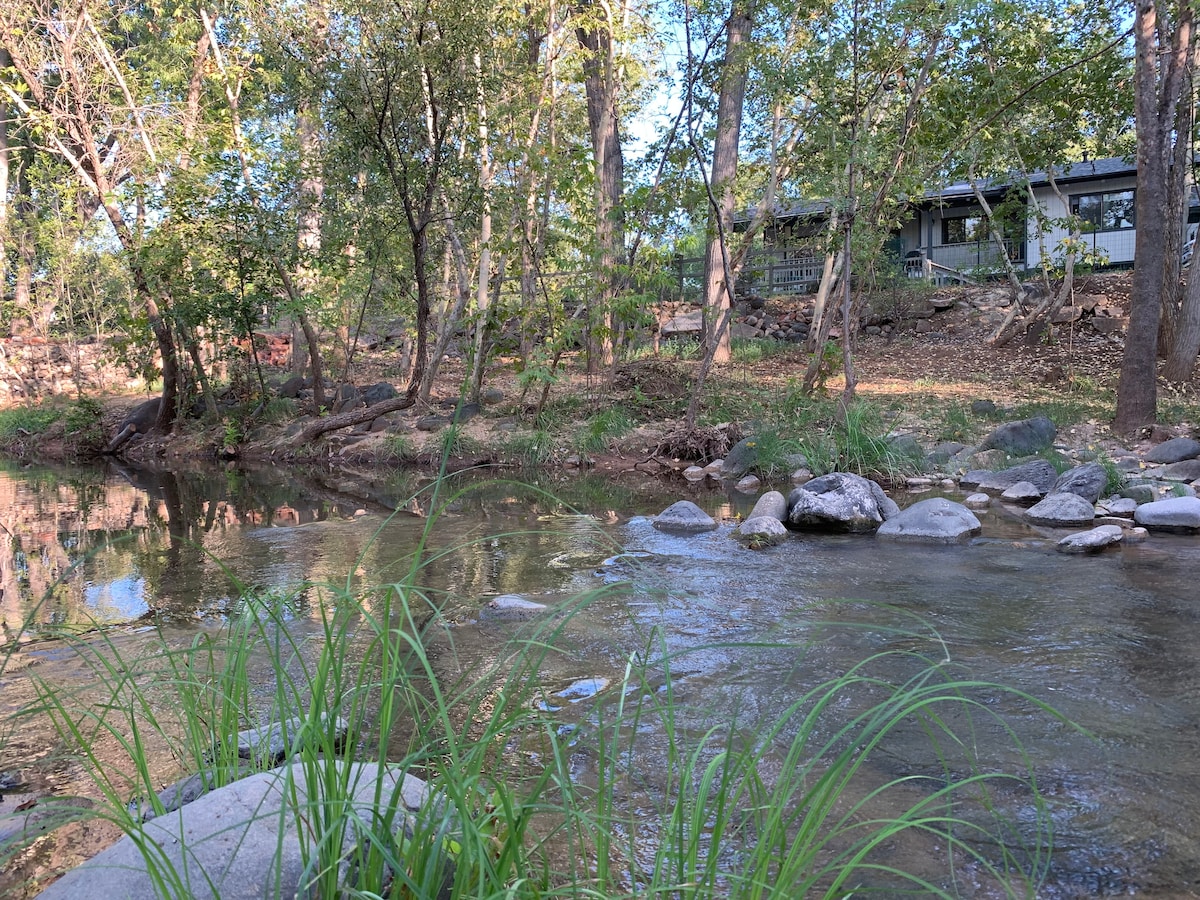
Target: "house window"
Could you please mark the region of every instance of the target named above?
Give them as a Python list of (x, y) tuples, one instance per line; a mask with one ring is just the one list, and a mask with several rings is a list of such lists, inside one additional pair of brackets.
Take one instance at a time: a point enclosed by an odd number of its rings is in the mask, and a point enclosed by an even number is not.
[(981, 242), (989, 240), (989, 233), (986, 219), (981, 216), (966, 216), (968, 217), (942, 218), (942, 244), (972, 243)]
[(1078, 195), (1071, 198), (1071, 212), (1083, 221), (1083, 230), (1091, 232), (1130, 229), (1135, 228), (1134, 207), (1134, 190), (1129, 190)]

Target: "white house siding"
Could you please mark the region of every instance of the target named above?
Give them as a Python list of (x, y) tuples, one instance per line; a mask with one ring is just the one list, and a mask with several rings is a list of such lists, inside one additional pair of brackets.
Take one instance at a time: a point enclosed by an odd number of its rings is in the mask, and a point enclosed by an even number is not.
[[(1085, 233), (1081, 237), (1089, 248), (1107, 253), (1109, 264), (1132, 264), (1134, 257), (1135, 228)], [(1060, 189), (1067, 201), (1078, 195), (1130, 190), (1136, 188), (1136, 177), (1127, 177), (1091, 180), (1073, 184), (1060, 184)], [(1047, 185), (1035, 188), (1034, 192), (1046, 215), (1052, 219), (1063, 219), (1070, 211)], [(1063, 257), (1060, 243), (1068, 237), (1069, 229), (1059, 226), (1050, 229), (1045, 235), (1044, 246), (1052, 264)], [(1041, 244), (1038, 239), (1036, 220), (1031, 216), (1029, 223), (1029, 235), (1027, 250), (1029, 267), (1039, 267), (1041, 263)]]

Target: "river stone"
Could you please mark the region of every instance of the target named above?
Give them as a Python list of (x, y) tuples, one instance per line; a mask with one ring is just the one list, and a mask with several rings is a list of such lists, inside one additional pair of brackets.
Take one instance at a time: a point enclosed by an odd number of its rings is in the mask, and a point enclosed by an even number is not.
[(418, 418), (415, 423), (415, 427), (420, 431), (431, 432), (439, 430), (450, 424), (450, 419), (442, 415), (431, 414)]
[(1092, 503), (1073, 493), (1052, 493), (1027, 511), (1026, 515), (1030, 522), (1040, 525), (1058, 527), (1069, 527), (1091, 524), (1096, 516)]
[(1070, 469), (1058, 477), (1050, 492), (1055, 493), (1071, 493), (1076, 494), (1094, 504), (1098, 501), (1107, 483), (1108, 475), (1102, 466), (1095, 462)]
[(481, 618), (492, 620), (517, 620), (535, 617), (549, 608), (545, 605), (514, 594), (505, 594), (493, 598), (486, 603), (481, 610)]
[(1021, 505), (1030, 506), (1036, 503), (1046, 494), (1030, 481), (1020, 481), (1005, 490), (1001, 495), (1001, 499), (1007, 502)]
[(1131, 499), (1140, 504), (1148, 503), (1157, 499), (1153, 484), (1142, 482), (1123, 487), (1119, 493), (1120, 497)]
[(1178, 437), (1167, 440), (1148, 451), (1144, 458), (1146, 462), (1165, 464), (1170, 464), (1192, 459), (1200, 456), (1200, 441), (1185, 437)]
[(1045, 416), (1037, 416), (1029, 419), (1002, 424), (986, 437), (980, 445), (981, 450), (1000, 449), (1014, 456), (1028, 456), (1049, 448), (1052, 444), (1057, 433), (1054, 423)]
[[(238, 757), (248, 761), (255, 767), (261, 769), (278, 765), (290, 755), (293, 748), (294, 738), (306, 721), (301, 717), (292, 717), (283, 721), (238, 732), (236, 740)], [(333, 735), (335, 746), (340, 748), (346, 738), (349, 726), (345, 719), (339, 716), (335, 719)], [(321, 728), (327, 727), (322, 723)]]
[(727, 453), (722, 463), (721, 470), (722, 476), (729, 478), (739, 478), (753, 468), (757, 461), (757, 441), (753, 438), (745, 438), (734, 445)]
[(1138, 505), (1137, 501), (1130, 498), (1117, 497), (1106, 500), (1100, 504), (1107, 514), (1114, 516), (1125, 518), (1132, 518)]
[(977, 485), (979, 490), (999, 494), (1016, 484), (1023, 481), (1031, 483), (1043, 494), (1049, 494), (1058, 477), (1057, 471), (1047, 460), (1037, 459), (996, 472), (984, 473)]
[[(305, 786), (304, 766), (298, 763), (247, 777), (202, 796), (173, 813), (145, 824), (140, 841), (153, 847), (157, 866), (170, 866), (183, 882), (183, 896), (200, 900), (303, 896), (301, 885), (306, 876), (299, 833), (312, 827), (312, 818), (304, 807), (324, 801), (320, 785), (311, 800)], [(139, 841), (128, 836), (70, 871), (39, 895), (46, 900), (77, 900), (81, 897), (158, 900)], [(396, 811), (395, 830), (412, 832), (418, 814), (430, 808), (431, 793), (426, 783), (397, 769), (381, 769), (376, 764), (337, 762), (349, 789), (354, 816), (368, 822), (377, 820), (376, 791), (381, 791), (382, 802)], [(353, 838), (348, 836), (344, 852), (350, 854)], [(304, 839), (311, 847), (313, 835)]]
[(911, 505), (884, 523), (877, 532), (879, 538), (907, 542), (942, 543), (956, 543), (979, 533), (982, 529), (981, 523), (971, 511), (961, 504), (942, 498), (930, 498)]
[(966, 448), (963, 444), (955, 442), (944, 442), (934, 446), (926, 457), (927, 462), (934, 466), (944, 465), (959, 453)]
[(1057, 542), (1057, 548), (1060, 552), (1069, 553), (1094, 553), (1122, 540), (1123, 536), (1123, 529), (1117, 525), (1100, 525), (1090, 530), (1066, 536)]
[(1200, 478), (1200, 459), (1187, 459), (1169, 465), (1160, 473), (1164, 479), (1183, 482), (1192, 482)]
[(759, 515), (746, 519), (735, 532), (735, 536), (740, 540), (753, 546), (761, 546), (778, 543), (787, 535), (787, 530), (781, 520), (771, 515)]
[(989, 507), (991, 503), (991, 496), (985, 493), (971, 493), (964, 501), (964, 505), (970, 509), (985, 509)]
[(792, 484), (797, 486), (802, 485), (812, 480), (814, 476), (813, 472), (806, 468), (801, 468), (792, 472), (790, 479)]
[(759, 478), (753, 474), (749, 474), (744, 476), (734, 485), (734, 489), (742, 493), (752, 493), (758, 490), (761, 486), (761, 482)]
[(1175, 497), (1139, 505), (1133, 518), (1137, 524), (1152, 529), (1158, 530), (1192, 532), (1200, 531), (1200, 498), (1192, 497)]
[(770, 516), (781, 522), (787, 517), (787, 500), (780, 491), (768, 491), (758, 498), (747, 520), (762, 516)]
[(717, 522), (690, 500), (681, 500), (668, 507), (653, 520), (652, 526), (660, 531), (684, 534), (696, 534), (717, 529)]
[(707, 475), (706, 469), (694, 465), (686, 468), (682, 474), (686, 481), (693, 482), (702, 481)]
[(792, 491), (788, 499), (788, 522), (800, 529), (843, 531), (857, 533), (874, 531), (885, 520), (899, 513), (899, 509), (875, 482), (851, 473), (831, 473), (815, 479)]

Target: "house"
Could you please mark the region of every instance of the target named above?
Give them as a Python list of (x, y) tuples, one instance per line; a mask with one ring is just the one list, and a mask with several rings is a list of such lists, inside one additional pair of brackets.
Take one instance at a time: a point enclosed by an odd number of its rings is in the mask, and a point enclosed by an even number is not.
[[(999, 275), (1004, 271), (1002, 253), (1021, 271), (1039, 269), (1044, 253), (1052, 265), (1063, 259), (1063, 241), (1069, 236), (1068, 213), (1080, 217), (1084, 223), (1082, 239), (1098, 265), (1131, 265), (1134, 257), (1136, 165), (1123, 157), (1069, 163), (1055, 171), (1055, 181), (1064, 199), (1056, 195), (1045, 172), (1031, 173), (1028, 184), (1050, 225), (1040, 238), (1038, 220), (1029, 207), (1023, 180), (994, 179), (983, 185), (981, 192), (995, 215), (1003, 238), (1003, 249), (993, 240), (982, 209), (969, 183), (950, 184), (909, 203), (910, 214), (884, 247), (898, 262), (903, 261), (910, 275), (921, 275), (941, 280), (962, 280)], [(761, 250), (751, 255), (738, 286), (739, 292), (764, 294), (813, 290), (819, 282), (824, 258), (814, 239), (824, 234), (829, 212), (829, 203), (808, 201), (779, 211), (764, 229)], [(1200, 218), (1200, 204), (1193, 200), (1189, 208), (1189, 229), (1184, 239), (1189, 252)], [(734, 226), (748, 224), (748, 215)]]

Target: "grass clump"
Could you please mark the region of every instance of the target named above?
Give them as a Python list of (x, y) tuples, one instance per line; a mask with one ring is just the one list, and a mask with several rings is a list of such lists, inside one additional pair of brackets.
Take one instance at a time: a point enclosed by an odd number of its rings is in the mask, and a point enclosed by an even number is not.
[(43, 433), (65, 416), (63, 410), (56, 406), (44, 404), (14, 407), (0, 411), (0, 442), (11, 443), (19, 443), (26, 438)]
[(554, 441), (552, 435), (544, 429), (539, 429), (529, 432), (512, 434), (497, 450), (500, 461), (524, 468), (536, 468), (550, 462), (554, 455)]
[(600, 452), (606, 449), (613, 440), (623, 436), (633, 429), (634, 422), (625, 410), (619, 407), (611, 407), (590, 418), (584, 423), (575, 444), (582, 453)]
[(835, 416), (823, 431), (805, 438), (800, 444), (811, 468), (817, 474), (839, 471), (892, 480), (897, 480), (920, 471), (924, 461), (911, 446), (893, 440), (889, 437), (880, 412), (875, 406), (863, 401), (856, 401), (839, 417)]

